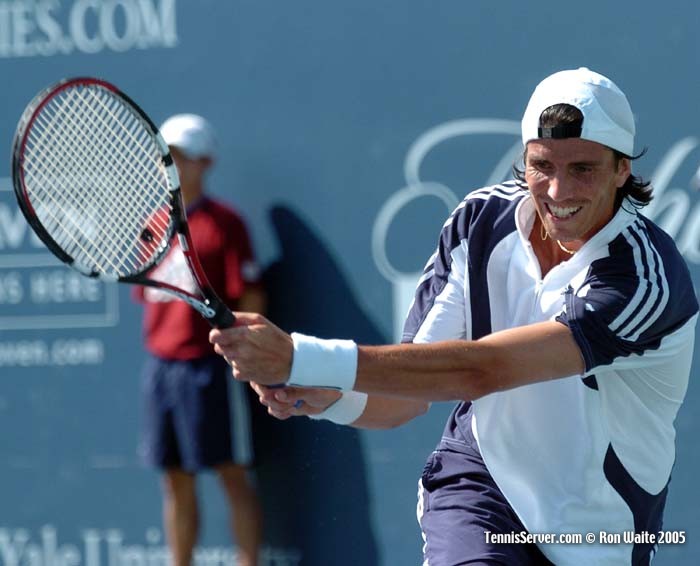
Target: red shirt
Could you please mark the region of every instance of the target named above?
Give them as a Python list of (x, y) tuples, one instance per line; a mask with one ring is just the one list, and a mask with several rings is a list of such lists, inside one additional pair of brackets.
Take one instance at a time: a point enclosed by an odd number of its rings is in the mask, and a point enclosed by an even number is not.
[[(251, 244), (245, 224), (241, 218), (231, 207), (205, 196), (187, 211), (188, 222), (195, 249), (207, 278), (217, 294), (229, 307), (234, 308), (247, 285), (259, 284), (259, 271), (255, 262)], [(185, 360), (211, 355), (214, 349), (207, 339), (211, 326), (197, 311), (182, 301), (157, 289), (138, 286), (135, 290), (135, 297), (144, 304), (144, 324), (145, 346), (153, 354), (161, 358)], [(196, 289), (177, 238), (165, 258), (148, 274), (151, 278), (164, 281), (192, 292)]]

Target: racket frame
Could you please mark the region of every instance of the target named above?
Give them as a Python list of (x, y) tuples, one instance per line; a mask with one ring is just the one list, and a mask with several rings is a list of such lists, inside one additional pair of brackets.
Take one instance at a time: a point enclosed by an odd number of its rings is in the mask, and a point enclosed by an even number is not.
[[(213, 327), (224, 328), (234, 326), (235, 316), (214, 291), (205, 274), (195, 250), (187, 221), (177, 170), (168, 146), (153, 121), (131, 98), (115, 86), (105, 80), (89, 77), (64, 78), (38, 93), (27, 106), (18, 123), (13, 143), (11, 168), (14, 190), (20, 209), (33, 230), (50, 251), (63, 262), (87, 277), (157, 288), (185, 302), (198, 311)], [(167, 232), (162, 239), (164, 243), (141, 269), (125, 276), (111, 276), (98, 271), (85, 269), (57, 243), (41, 222), (31, 202), (25, 185), (23, 164), (24, 152), (32, 126), (43, 108), (57, 95), (63, 91), (80, 85), (85, 86), (94, 85), (105, 89), (118, 98), (128, 107), (154, 139), (159, 149), (169, 187), (169, 204), (171, 209)], [(202, 298), (168, 283), (149, 278), (147, 274), (161, 262), (171, 248), (176, 236)]]

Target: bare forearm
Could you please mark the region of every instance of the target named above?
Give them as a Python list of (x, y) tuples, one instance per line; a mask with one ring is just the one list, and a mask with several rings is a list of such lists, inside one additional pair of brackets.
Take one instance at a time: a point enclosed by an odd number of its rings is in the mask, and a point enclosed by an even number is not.
[(541, 381), (580, 374), (584, 371), (583, 357), (568, 328), (558, 322), (545, 322), (498, 332), (476, 341), (448, 341), (429, 344), (406, 344), (393, 346), (359, 347), (357, 377), (353, 389), (370, 394), (429, 401), (450, 400), (474, 400), (488, 394)]
[(397, 427), (426, 412), (430, 406), (428, 402), (376, 396), (369, 396), (365, 410), (361, 416), (350, 425), (357, 428), (374, 429), (387, 429)]
[(432, 344), (408, 344), (375, 347), (359, 346), (357, 378), (354, 389), (373, 395), (422, 401), (469, 400), (474, 399), (484, 394), (484, 385), (485, 373), (481, 368), (488, 365), (485, 349), (479, 349), (478, 344), (462, 341), (451, 341)]
[[(347, 407), (339, 412), (336, 407), (346, 401), (348, 396), (357, 398), (360, 393), (350, 392), (341, 393), (333, 390), (316, 388), (299, 388), (289, 387), (273, 389), (254, 382), (250, 385), (258, 395), (260, 402), (266, 407), (271, 415), (283, 420), (293, 416), (305, 415), (314, 418), (328, 419), (339, 424), (348, 424), (356, 428), (377, 429), (389, 429), (399, 426), (412, 419), (425, 413), (430, 405), (426, 402), (374, 396), (365, 396), (365, 401), (358, 405), (360, 411), (353, 418), (347, 418), (349, 411), (354, 413), (357, 409)], [(328, 410), (336, 409), (333, 415), (329, 415)]]

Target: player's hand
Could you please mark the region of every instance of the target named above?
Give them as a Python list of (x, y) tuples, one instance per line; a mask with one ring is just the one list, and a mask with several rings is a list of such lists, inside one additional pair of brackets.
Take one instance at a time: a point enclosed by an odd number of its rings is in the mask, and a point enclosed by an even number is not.
[(252, 381), (251, 386), (258, 395), (261, 404), (267, 407), (269, 414), (283, 421), (292, 416), (315, 415), (322, 412), (341, 397), (341, 393), (335, 390), (319, 388), (299, 388), (295, 387), (271, 388)]
[(293, 352), (293, 342), (290, 336), (259, 314), (236, 312), (236, 325), (230, 328), (214, 329), (210, 332), (209, 339), (217, 353), (223, 356), (232, 367), (234, 378), (241, 381), (255, 381), (264, 385), (273, 385), (285, 383), (290, 376)]

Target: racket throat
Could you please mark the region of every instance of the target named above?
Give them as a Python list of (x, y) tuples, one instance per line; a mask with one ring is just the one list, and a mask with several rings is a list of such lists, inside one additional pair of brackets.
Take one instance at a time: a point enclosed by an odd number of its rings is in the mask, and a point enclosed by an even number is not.
[(186, 293), (181, 292), (174, 288), (162, 288), (160, 289), (177, 297), (188, 304), (200, 313), (204, 317), (209, 320), (213, 319), (217, 315), (217, 311), (209, 305), (209, 301), (201, 301)]

